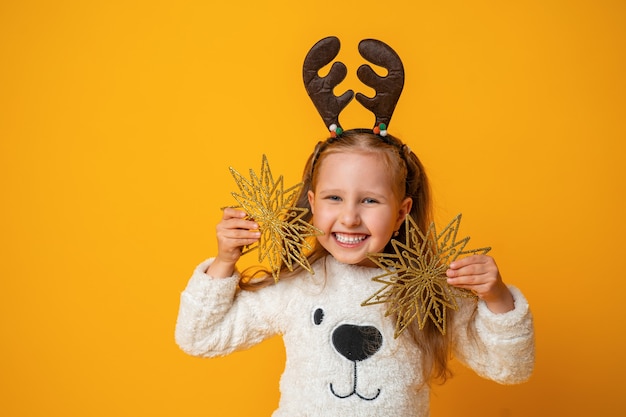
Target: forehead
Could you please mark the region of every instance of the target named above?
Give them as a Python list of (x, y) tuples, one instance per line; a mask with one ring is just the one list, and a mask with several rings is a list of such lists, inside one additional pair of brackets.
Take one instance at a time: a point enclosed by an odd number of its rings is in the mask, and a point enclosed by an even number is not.
[(327, 185), (338, 184), (353, 185), (364, 185), (368, 184), (391, 188), (393, 185), (393, 178), (392, 171), (388, 165), (386, 159), (378, 152), (342, 152), (330, 153), (324, 157), (317, 168), (317, 174), (316, 183)]

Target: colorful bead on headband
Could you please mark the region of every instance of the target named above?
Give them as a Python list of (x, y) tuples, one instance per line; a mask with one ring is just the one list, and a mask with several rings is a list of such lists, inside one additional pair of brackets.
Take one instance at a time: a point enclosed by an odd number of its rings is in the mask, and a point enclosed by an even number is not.
[[(404, 69), (401, 59), (393, 49), (381, 41), (373, 39), (365, 39), (360, 42), (358, 48), (361, 55), (370, 62), (378, 66), (386, 68), (389, 73), (385, 76), (380, 76), (367, 64), (361, 65), (357, 71), (357, 76), (362, 82), (376, 91), (375, 96), (370, 98), (361, 93), (356, 93), (356, 100), (375, 115), (375, 122), (373, 132), (383, 137), (387, 135), (387, 129), (404, 84)], [(340, 42), (337, 37), (327, 37), (317, 42), (310, 50), (305, 58), (303, 66), (303, 78), (306, 90), (333, 138), (341, 135), (343, 129), (339, 122), (339, 114), (355, 96), (353, 90), (347, 90), (340, 96), (335, 96), (333, 89), (346, 78), (347, 69), (343, 62), (335, 61), (326, 77), (320, 77), (318, 73), (320, 69), (327, 65), (339, 54)]]
[(331, 124), (329, 127), (329, 131), (331, 132), (331, 137), (335, 138), (335, 137), (339, 136), (343, 133), (343, 129), (335, 124)]
[(380, 123), (380, 124), (374, 127), (373, 129), (373, 133), (378, 134), (383, 137), (384, 137), (387, 135), (386, 124), (384, 123)]

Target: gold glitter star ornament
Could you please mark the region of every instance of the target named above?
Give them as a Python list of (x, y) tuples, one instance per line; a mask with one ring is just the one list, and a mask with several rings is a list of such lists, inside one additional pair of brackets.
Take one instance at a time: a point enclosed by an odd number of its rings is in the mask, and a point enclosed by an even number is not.
[(262, 262), (267, 258), (274, 280), (278, 281), (281, 268), (284, 264), (291, 272), (297, 263), (312, 274), (313, 272), (305, 253), (313, 248), (307, 239), (324, 233), (302, 219), (310, 211), (305, 208), (295, 207), (295, 202), (303, 184), (299, 183), (284, 190), (282, 174), (275, 182), (267, 158), (264, 154), (259, 176), (251, 169), (249, 179), (244, 177), (231, 167), (230, 170), (239, 189), (239, 193), (235, 192), (231, 193), (243, 210), (247, 213), (248, 217), (258, 223), (261, 235), (258, 242), (243, 249), (242, 255), (258, 249), (258, 261)]
[(406, 242), (391, 241), (395, 253), (376, 253), (367, 256), (385, 272), (372, 280), (385, 285), (361, 304), (364, 306), (385, 303), (389, 306), (385, 315), (396, 315), (395, 335), (396, 339), (415, 319), (421, 331), (429, 318), (442, 334), (446, 334), (447, 314), (448, 309), (458, 310), (457, 297), (476, 297), (470, 291), (454, 287), (447, 283), (446, 271), (451, 263), (463, 255), (486, 254), (491, 248), (465, 249), (470, 238), (466, 237), (456, 240), (462, 214), (459, 214), (438, 234), (433, 222), (425, 233), (419, 230), (414, 220), (408, 215), (405, 220)]

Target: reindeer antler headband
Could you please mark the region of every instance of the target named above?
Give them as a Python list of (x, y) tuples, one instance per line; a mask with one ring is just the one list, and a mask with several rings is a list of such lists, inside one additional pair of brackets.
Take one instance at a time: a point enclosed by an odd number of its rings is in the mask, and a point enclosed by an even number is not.
[[(367, 64), (361, 65), (357, 71), (358, 78), (365, 84), (373, 88), (376, 92), (375, 96), (371, 98), (361, 93), (356, 93), (356, 100), (375, 115), (374, 133), (385, 136), (394, 110), (403, 88), (404, 82), (404, 69), (401, 59), (393, 49), (386, 44), (376, 39), (366, 39), (359, 43), (358, 50), (365, 59), (374, 64), (386, 68), (389, 73), (385, 76), (380, 76)], [(337, 37), (328, 37), (319, 41), (311, 48), (306, 57), (303, 66), (303, 77), (306, 90), (329, 131), (333, 137), (341, 134), (343, 130), (339, 122), (339, 114), (355, 96), (353, 90), (348, 90), (339, 96), (334, 95), (333, 89), (346, 77), (347, 69), (343, 62), (335, 61), (326, 77), (320, 77), (318, 71), (329, 63), (339, 54), (340, 42)]]

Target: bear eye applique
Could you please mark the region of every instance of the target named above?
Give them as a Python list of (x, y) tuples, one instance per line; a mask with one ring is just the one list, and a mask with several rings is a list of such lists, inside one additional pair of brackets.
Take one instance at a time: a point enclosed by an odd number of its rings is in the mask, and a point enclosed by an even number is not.
[(314, 311), (313, 316), (313, 321), (315, 325), (320, 325), (322, 322), (324, 317), (324, 313), (323, 309), (319, 308), (318, 308)]

